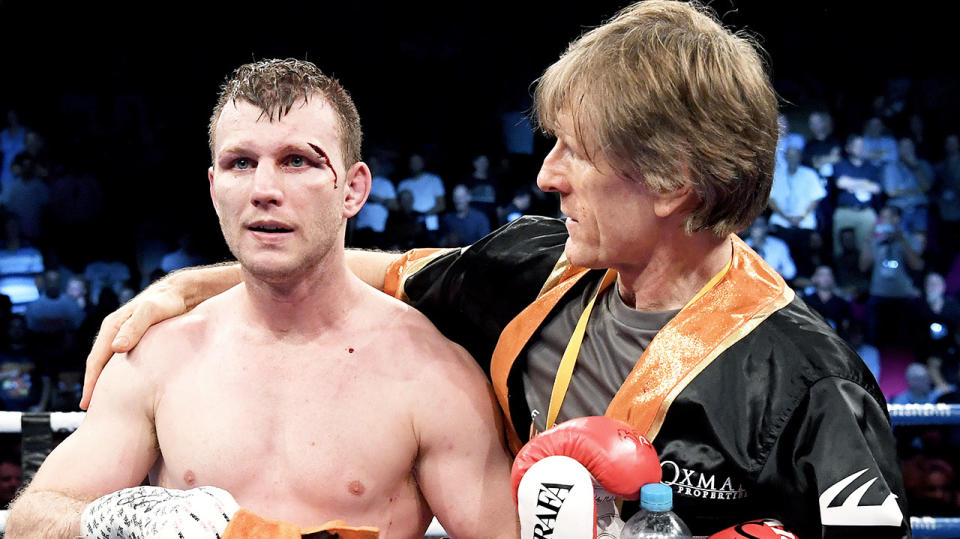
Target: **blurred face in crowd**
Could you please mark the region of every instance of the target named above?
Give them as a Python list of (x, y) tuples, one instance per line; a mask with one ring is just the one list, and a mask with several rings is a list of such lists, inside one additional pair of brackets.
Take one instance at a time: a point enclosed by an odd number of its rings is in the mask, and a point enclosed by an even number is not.
[(481, 173), (486, 173), (489, 168), (489, 160), (486, 155), (479, 155), (473, 160), (472, 164), (476, 172)]
[(792, 170), (796, 170), (800, 164), (802, 156), (801, 150), (795, 147), (791, 147), (786, 150), (785, 154), (785, 158), (787, 162), (788, 167)]
[(467, 210), (471, 201), (471, 197), (468, 189), (463, 185), (456, 185), (452, 194), (452, 200), (456, 210), (462, 212)]
[(409, 160), (409, 168), (412, 175), (417, 175), (421, 173), (425, 168), (425, 164), (422, 156), (416, 154), (412, 154)]
[(947, 154), (951, 156), (956, 155), (960, 152), (960, 138), (956, 135), (950, 135), (946, 137), (944, 147)]
[(831, 290), (835, 287), (835, 280), (833, 270), (828, 266), (818, 266), (812, 277), (812, 281), (818, 290), (822, 290), (826, 291)]
[(0, 462), (0, 505), (7, 505), (13, 498), (22, 485), (22, 472), (21, 467), (11, 462)]
[(936, 273), (931, 273), (926, 276), (924, 283), (924, 287), (927, 298), (929, 299), (942, 298), (946, 290), (946, 285), (944, 277)]
[(816, 138), (821, 139), (825, 138), (829, 135), (830, 129), (830, 123), (829, 118), (822, 113), (817, 112), (810, 114), (808, 124), (811, 131)]
[(865, 135), (873, 138), (877, 138), (882, 136), (883, 130), (883, 125), (880, 119), (875, 117), (870, 119), (867, 123), (865, 127)]
[(912, 161), (916, 159), (915, 148), (914, 142), (908, 138), (901, 138), (898, 143), (898, 150), (899, 156), (902, 161)]
[(878, 222), (892, 225), (895, 227), (899, 227), (900, 223), (900, 216), (898, 212), (894, 209), (889, 207), (884, 207), (881, 211), (878, 217)]
[(929, 373), (925, 366), (918, 364), (911, 364), (906, 371), (906, 379), (909, 390), (916, 394), (921, 394), (929, 392), (931, 388)]
[(342, 154), (337, 116), (331, 104), (320, 95), (314, 95), (307, 101), (300, 100), (282, 117), (273, 121), (258, 107), (244, 100), (227, 103), (215, 125), (214, 163), (208, 172), (211, 194), (227, 244), (246, 270), (259, 279), (274, 283), (287, 282), (316, 268), (337, 245), (342, 250), (345, 221), (359, 210), (369, 191), (370, 179), (367, 165), (357, 162), (347, 170)]
[(851, 158), (856, 159), (862, 158), (863, 153), (864, 149), (864, 142), (862, 137), (857, 136), (851, 139), (847, 145), (846, 149), (847, 153)]

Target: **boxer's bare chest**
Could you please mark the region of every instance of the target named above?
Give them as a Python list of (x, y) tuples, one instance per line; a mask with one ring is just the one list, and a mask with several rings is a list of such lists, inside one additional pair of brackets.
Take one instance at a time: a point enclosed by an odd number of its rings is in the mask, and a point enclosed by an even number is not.
[(163, 383), (157, 405), (155, 423), (162, 457), (151, 475), (155, 482), (178, 488), (212, 484), (228, 490), (245, 506), (266, 516), (306, 525), (338, 518), (357, 525), (405, 525), (430, 517), (412, 475), (418, 448), (412, 424), (411, 398), (401, 370), (392, 367), (388, 348), (375, 344), (332, 346), (261, 346), (247, 342), (222, 343), (208, 348)]

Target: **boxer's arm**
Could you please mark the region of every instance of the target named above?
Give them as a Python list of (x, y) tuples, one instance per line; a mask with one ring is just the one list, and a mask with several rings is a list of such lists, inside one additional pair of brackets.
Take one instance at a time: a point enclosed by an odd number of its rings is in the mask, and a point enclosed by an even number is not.
[(153, 421), (153, 405), (154, 393), (150, 377), (139, 371), (139, 358), (119, 356), (105, 368), (89, 411), (78, 429), (59, 445), (46, 459), (31, 483), (12, 505), (7, 526), (6, 537), (13, 539), (20, 537), (55, 537), (74, 538), (80, 535), (80, 515), (87, 503), (103, 495), (141, 483), (158, 456), (158, 447)]
[(438, 375), (432, 385), (435, 391), (425, 395), (415, 413), (415, 425), (420, 447), (415, 471), (421, 491), (435, 515), (451, 537), (516, 538), (520, 532), (511, 490), (510, 475), (511, 459), (504, 442), (501, 412), (485, 377), (471, 357), (456, 346), (456, 360), (435, 369)]
[(113, 353), (125, 353), (132, 349), (140, 340), (149, 327), (162, 321), (185, 313), (203, 301), (238, 284), (241, 279), (240, 266), (236, 262), (177, 271), (154, 283), (129, 302), (105, 318), (87, 359), (80, 408), (85, 409), (89, 406), (94, 387), (101, 372)]

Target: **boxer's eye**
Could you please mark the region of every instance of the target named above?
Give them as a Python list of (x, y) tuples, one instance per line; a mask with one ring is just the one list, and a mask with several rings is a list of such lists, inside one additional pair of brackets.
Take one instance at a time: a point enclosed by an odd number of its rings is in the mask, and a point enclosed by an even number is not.
[(232, 161), (231, 167), (240, 170), (245, 170), (251, 168), (251, 160), (244, 158), (239, 158)]

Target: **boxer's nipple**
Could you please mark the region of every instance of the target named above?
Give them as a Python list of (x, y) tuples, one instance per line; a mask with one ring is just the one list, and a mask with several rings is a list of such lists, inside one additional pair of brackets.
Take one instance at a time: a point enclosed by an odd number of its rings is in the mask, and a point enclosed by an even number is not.
[(358, 496), (362, 495), (365, 490), (363, 483), (358, 480), (353, 480), (348, 485), (348, 491), (352, 494)]
[(183, 479), (187, 486), (191, 487), (196, 484), (196, 478), (194, 472), (191, 470), (187, 470), (184, 474)]

